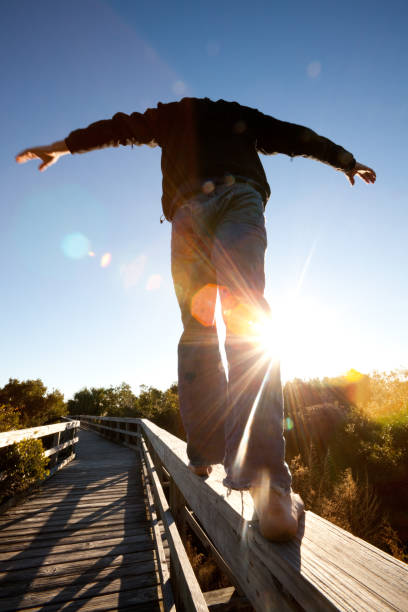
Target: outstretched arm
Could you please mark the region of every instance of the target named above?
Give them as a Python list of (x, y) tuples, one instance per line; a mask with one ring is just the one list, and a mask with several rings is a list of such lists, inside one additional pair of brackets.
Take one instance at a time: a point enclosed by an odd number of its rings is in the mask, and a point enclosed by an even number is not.
[(355, 183), (354, 177), (358, 176), (367, 184), (376, 182), (376, 175), (374, 170), (356, 161), (352, 154), (330, 140), (319, 135), (307, 127), (278, 120), (272, 117), (263, 114), (256, 110), (254, 120), (257, 137), (257, 150), (264, 154), (284, 153), (292, 157), (297, 156), (308, 157), (330, 165), (345, 174), (351, 185)]
[(86, 128), (76, 130), (70, 133), (65, 140), (58, 141), (49, 145), (29, 148), (16, 155), (16, 161), (20, 164), (32, 159), (42, 159), (39, 169), (41, 171), (56, 163), (61, 156), (70, 153), (82, 153), (107, 147), (116, 147), (120, 145), (138, 145), (147, 144), (151, 146), (157, 146), (157, 109), (148, 109), (144, 114), (136, 113), (129, 115), (122, 113), (115, 114), (111, 119), (99, 121), (90, 125)]
[(33, 159), (39, 159), (43, 162), (39, 166), (39, 170), (43, 171), (58, 161), (61, 156), (71, 153), (66, 144), (64, 139), (51, 144), (42, 146), (28, 148), (19, 153), (16, 157), (16, 161), (19, 163), (24, 163)]

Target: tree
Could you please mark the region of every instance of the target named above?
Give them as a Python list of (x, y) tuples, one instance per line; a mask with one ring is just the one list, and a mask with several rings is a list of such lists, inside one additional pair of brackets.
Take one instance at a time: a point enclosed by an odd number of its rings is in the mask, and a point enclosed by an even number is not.
[(66, 409), (63, 396), (57, 389), (47, 394), (47, 388), (40, 379), (21, 381), (10, 378), (8, 383), (4, 387), (0, 389), (0, 406), (6, 406), (9, 414), (14, 410), (18, 417), (18, 427), (25, 428), (48, 424), (59, 420), (61, 416), (66, 415)]
[(20, 423), (18, 411), (15, 407), (8, 405), (0, 405), (0, 432), (16, 430), (20, 427)]
[(129, 385), (123, 382), (122, 384), (116, 387), (102, 388), (85, 388), (76, 393), (73, 398), (67, 402), (69, 415), (88, 414), (98, 416), (136, 417), (138, 402)]
[(142, 390), (138, 398), (138, 416), (142, 418), (147, 418), (159, 426), (179, 437), (185, 440), (185, 434), (180, 415), (177, 384), (174, 384), (164, 392), (154, 387), (141, 386)]
[(177, 384), (170, 386), (165, 392), (154, 387), (141, 385), (141, 391), (138, 397), (134, 395), (129, 385), (123, 382), (120, 386), (105, 388), (85, 388), (76, 393), (72, 399), (67, 402), (69, 415), (87, 414), (97, 416), (107, 416), (141, 418), (146, 418), (180, 438), (185, 439), (185, 434), (180, 417)]
[(71, 415), (76, 415), (85, 414), (99, 416), (104, 414), (105, 402), (105, 389), (92, 387), (91, 389), (84, 388), (74, 394), (74, 398), (67, 401), (68, 413)]
[(106, 399), (109, 416), (130, 417), (134, 417), (138, 406), (138, 401), (136, 397), (133, 393), (130, 386), (124, 382), (122, 384), (116, 387), (111, 387), (106, 390)]

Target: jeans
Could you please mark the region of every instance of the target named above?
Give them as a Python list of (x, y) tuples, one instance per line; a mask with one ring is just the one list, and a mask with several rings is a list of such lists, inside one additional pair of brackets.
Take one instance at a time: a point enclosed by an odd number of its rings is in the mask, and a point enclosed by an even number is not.
[[(176, 210), (172, 223), (172, 274), (184, 329), (178, 347), (178, 371), (180, 410), (187, 437), (187, 453), (192, 466), (202, 466), (223, 462), (226, 471), (225, 486), (242, 491), (257, 483), (265, 473), (272, 488), (287, 491), (291, 488), (291, 475), (285, 460), (285, 444), (283, 434), (283, 400), (279, 365), (269, 359), (252, 328), (269, 316), (269, 307), (263, 295), (265, 286), (264, 259), (267, 244), (264, 217), (264, 206), (260, 194), (249, 184), (237, 182), (231, 186), (217, 186), (210, 194), (200, 193), (188, 199)], [(225, 349), (228, 366), (227, 375), (222, 364), (214, 315), (217, 293), (220, 298), (226, 329)]]

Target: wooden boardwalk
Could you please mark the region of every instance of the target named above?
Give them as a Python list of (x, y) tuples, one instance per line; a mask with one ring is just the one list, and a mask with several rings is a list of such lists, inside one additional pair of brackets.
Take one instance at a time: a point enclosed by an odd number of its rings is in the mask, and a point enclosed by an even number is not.
[(121, 447), (87, 431), (81, 431), (76, 459), (44, 484), (40, 491), (23, 503), (0, 516), (0, 608), (2, 612), (27, 609), (48, 612), (56, 610), (123, 610), (132, 608), (142, 611), (163, 609), (162, 589), (160, 585), (154, 541), (146, 506), (146, 494), (143, 487), (139, 455), (132, 450)]

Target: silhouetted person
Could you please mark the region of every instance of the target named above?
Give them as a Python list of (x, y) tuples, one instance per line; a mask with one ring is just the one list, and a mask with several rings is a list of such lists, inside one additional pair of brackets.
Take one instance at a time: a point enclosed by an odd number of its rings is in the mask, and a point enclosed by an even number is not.
[[(309, 157), (328, 164), (344, 173), (353, 186), (355, 175), (372, 184), (376, 177), (373, 170), (356, 162), (352, 154), (305, 127), (281, 121), (234, 102), (185, 98), (178, 102), (162, 104), (143, 113), (118, 114), (71, 133), (66, 139), (46, 146), (27, 149), (17, 156), (18, 163), (37, 158), (43, 160), (38, 169), (44, 170), (66, 153), (80, 153), (111, 146), (144, 144), (162, 147), (163, 196), (162, 201), (164, 215), (172, 224), (172, 274), (184, 328), (178, 347), (178, 368), (180, 409), (187, 436), (187, 449), (191, 470), (198, 475), (208, 476), (211, 464), (223, 462), (226, 471), (225, 486), (239, 490), (250, 490), (258, 513), (261, 533), (270, 540), (285, 540), (296, 534), (303, 503), (299, 496), (292, 492), (290, 472), (286, 463), (283, 433), (283, 403), (279, 366), (268, 358), (259, 341), (263, 323), (269, 317), (269, 307), (264, 297), (264, 259), (266, 244), (264, 210), (270, 191), (258, 153)], [(226, 328), (227, 377), (221, 362), (213, 312), (218, 291)]]

